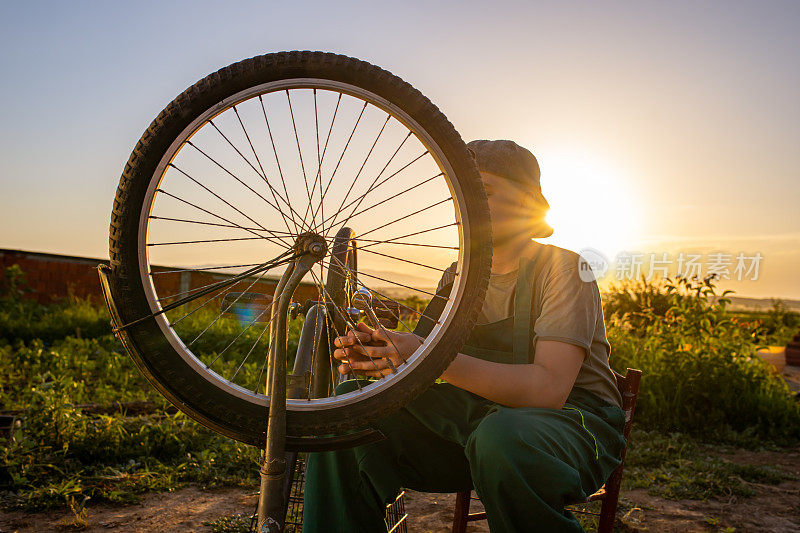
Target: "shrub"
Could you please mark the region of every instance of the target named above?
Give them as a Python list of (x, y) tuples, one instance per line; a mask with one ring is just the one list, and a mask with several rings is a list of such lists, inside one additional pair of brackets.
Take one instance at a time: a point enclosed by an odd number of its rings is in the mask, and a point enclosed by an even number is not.
[[(747, 435), (782, 441), (800, 439), (800, 406), (783, 380), (772, 372), (756, 355), (762, 324), (742, 322), (727, 311), (727, 291), (717, 297), (713, 279), (696, 281), (680, 278), (646, 286), (640, 284), (636, 287), (659, 305), (639, 305), (635, 311), (619, 311), (625, 307), (616, 307), (607, 318), (609, 340), (612, 346), (612, 364), (617, 368), (634, 367), (644, 371), (636, 423), (644, 427), (685, 432), (723, 440)], [(627, 296), (611, 295), (611, 301), (644, 301)]]

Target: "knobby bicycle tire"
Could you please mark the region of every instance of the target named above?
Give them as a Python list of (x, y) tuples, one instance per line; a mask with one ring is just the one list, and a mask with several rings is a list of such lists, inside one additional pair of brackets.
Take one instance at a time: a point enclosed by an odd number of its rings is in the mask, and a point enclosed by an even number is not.
[[(111, 290), (123, 323), (131, 322), (152, 313), (144, 289), (139, 263), (138, 237), (140, 216), (147, 189), (162, 158), (176, 138), (194, 119), (232, 95), (261, 84), (289, 78), (314, 78), (348, 83), (374, 93), (401, 109), (416, 121), (438, 145), (453, 170), (452, 180), (457, 182), (463, 193), (464, 213), (470, 222), (470, 239), (467, 243), (469, 267), (463, 282), (463, 295), (451, 321), (431, 353), (390, 387), (349, 405), (315, 410), (287, 410), (287, 432), (291, 435), (314, 435), (338, 433), (363, 426), (396, 410), (418, 395), (441, 375), (467, 338), (482, 304), (489, 276), (491, 256), (491, 239), (488, 207), (476, 165), (458, 133), (438, 108), (412, 86), (385, 70), (361, 60), (331, 53), (296, 51), (262, 55), (234, 63), (198, 81), (169, 103), (145, 131), (128, 160), (118, 186), (111, 216), (110, 241)], [(135, 348), (133, 356), (136, 364), (158, 391), (192, 418), (220, 433), (249, 444), (262, 445), (266, 429), (265, 406), (221, 389), (195, 370), (168, 341), (156, 322), (150, 319), (128, 329), (128, 333)]]

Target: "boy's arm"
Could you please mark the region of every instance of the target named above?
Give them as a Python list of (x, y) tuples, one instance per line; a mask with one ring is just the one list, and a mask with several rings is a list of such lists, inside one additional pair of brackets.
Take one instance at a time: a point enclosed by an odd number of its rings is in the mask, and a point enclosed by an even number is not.
[[(538, 407), (561, 408), (572, 389), (583, 361), (588, 355), (601, 305), (596, 283), (582, 281), (575, 267), (558, 270), (549, 276), (543, 291), (542, 310), (534, 326), (534, 360), (532, 364), (517, 365), (490, 362), (459, 353), (441, 377), (454, 385), (501, 404), (513, 407)], [(336, 340), (335, 358), (344, 361), (347, 353), (354, 358), (339, 367), (342, 374), (352, 370), (369, 375), (379, 376), (387, 373), (384, 362), (374, 358), (389, 357), (396, 365), (402, 362), (394, 348), (407, 355), (413, 352), (419, 345), (419, 338), (428, 334), (446, 299), (450, 287), (440, 285), (437, 295), (426, 309), (414, 334), (385, 331), (379, 333), (360, 323), (361, 331)], [(381, 347), (363, 346), (358, 344), (353, 335), (358, 335), (363, 343), (373, 340), (380, 341)], [(394, 341), (388, 342), (387, 334)]]
[[(453, 385), (509, 407), (529, 407), (562, 408), (572, 388), (585, 355), (585, 349), (568, 343), (550, 340), (537, 340), (534, 364), (515, 365), (490, 362), (459, 353), (441, 377)], [(350, 372), (376, 377), (387, 374), (391, 371), (385, 359), (391, 359), (396, 367), (404, 361), (398, 350), (407, 357), (418, 347), (420, 338), (411, 333), (403, 333), (385, 330), (374, 330), (365, 324), (359, 323), (356, 330), (335, 339), (334, 357), (341, 362), (339, 373), (346, 374)]]
[(441, 377), (449, 383), (500, 404), (512, 407), (527, 407), (562, 408), (573, 386), (585, 356), (585, 349), (568, 343), (550, 340), (537, 340), (534, 364), (515, 365), (490, 362), (459, 353)]

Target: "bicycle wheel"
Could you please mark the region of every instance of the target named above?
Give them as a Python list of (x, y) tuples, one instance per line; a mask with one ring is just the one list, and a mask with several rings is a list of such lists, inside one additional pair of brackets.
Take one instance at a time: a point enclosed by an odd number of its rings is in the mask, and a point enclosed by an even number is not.
[[(411, 330), (444, 270), (455, 264), (456, 280), (443, 312), (418, 349), (393, 374), (345, 395), (287, 400), (287, 432), (292, 435), (328, 434), (359, 427), (403, 405), (439, 377), (466, 339), (482, 304), (490, 268), (491, 240), (488, 207), (478, 171), (461, 138), (441, 112), (417, 90), (387, 71), (357, 59), (322, 52), (284, 52), (255, 57), (230, 65), (200, 80), (167, 105), (142, 136), (123, 171), (115, 199), (110, 228), (111, 291), (123, 322), (141, 321), (127, 328), (137, 365), (159, 391), (189, 415), (218, 432), (251, 444), (262, 444), (266, 423), (265, 369), (270, 305), (250, 306), (268, 297), (298, 235), (312, 232), (325, 238), (330, 252), (309, 274), (295, 297), (337, 302), (333, 313), (345, 322), (330, 325), (335, 336), (347, 320), (350, 285), (369, 289), (378, 298), (395, 301), (399, 329)], [(359, 262), (342, 264), (334, 237), (344, 227), (354, 228), (346, 243), (358, 243)], [(204, 296), (151, 318), (140, 320), (187, 296)], [(325, 279), (342, 282), (340, 295), (327, 294)], [(272, 258), (283, 258), (272, 271), (262, 270)], [(237, 275), (236, 283), (215, 289), (216, 284)], [(296, 335), (290, 335), (289, 353), (296, 348)]]

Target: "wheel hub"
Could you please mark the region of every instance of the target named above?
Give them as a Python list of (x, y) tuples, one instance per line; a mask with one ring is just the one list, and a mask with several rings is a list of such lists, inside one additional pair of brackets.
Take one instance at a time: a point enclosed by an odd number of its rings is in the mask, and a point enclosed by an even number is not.
[(295, 244), (296, 253), (306, 253), (311, 255), (317, 262), (323, 259), (327, 253), (328, 249), (327, 243), (323, 237), (315, 233), (308, 232), (298, 235)]

